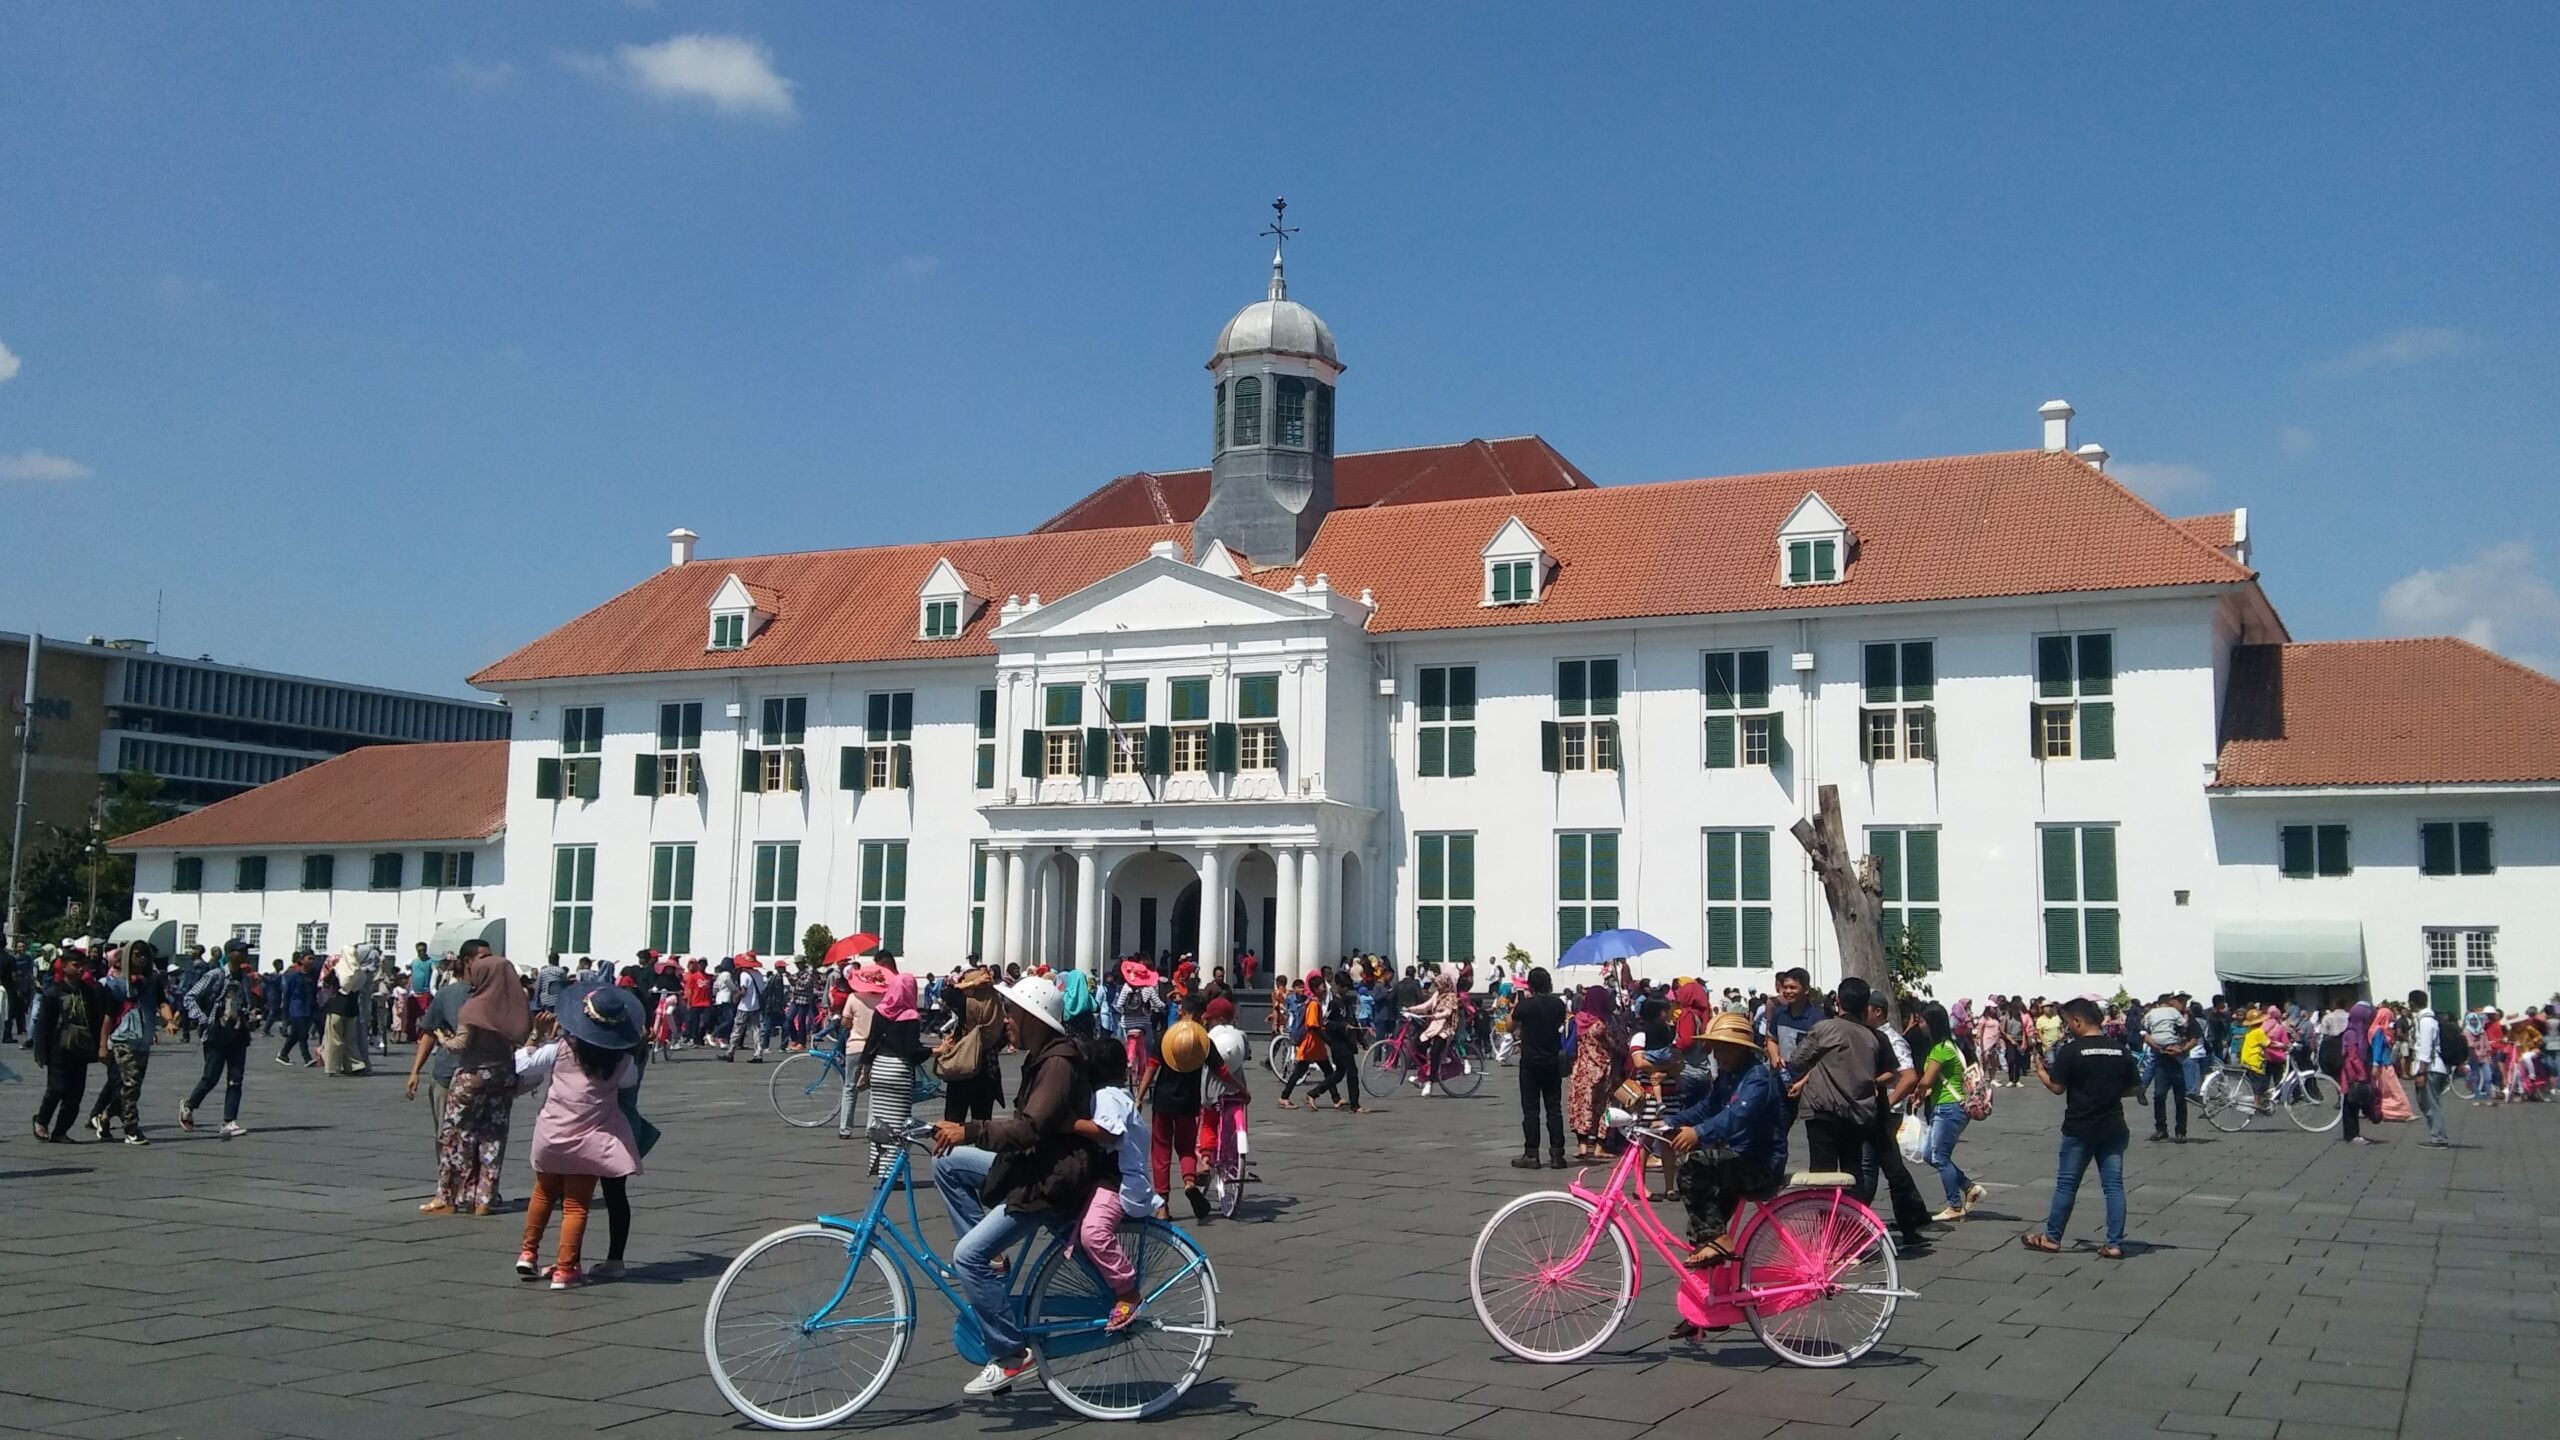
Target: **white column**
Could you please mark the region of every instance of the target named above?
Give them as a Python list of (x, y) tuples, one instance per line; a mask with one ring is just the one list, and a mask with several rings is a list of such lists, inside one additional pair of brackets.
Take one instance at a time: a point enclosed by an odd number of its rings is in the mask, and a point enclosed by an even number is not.
[(998, 964), (1027, 964), (1031, 909), (1028, 890), (1028, 864), (1024, 852), (1017, 848), (1003, 852), (1005, 867), (1004, 939)]
[(1300, 872), (1297, 850), (1278, 846), (1273, 852), (1276, 877), (1275, 908), (1275, 931), (1267, 961), (1273, 972), (1300, 975), (1309, 973), (1301, 962), (1300, 906), (1299, 901)]
[(1007, 941), (1007, 924), (1011, 909), (1009, 902), (1006, 851), (991, 849), (984, 852), (985, 919), (983, 924), (978, 963), (1001, 963)]
[(1198, 864), (1201, 888), (1201, 902), (1199, 932), (1199, 958), (1204, 969), (1221, 962), (1226, 950), (1225, 935), (1230, 905), (1221, 868), (1219, 850), (1215, 847), (1204, 847), (1200, 852)]
[(1302, 877), (1296, 960), (1300, 974), (1311, 974), (1318, 965), (1330, 963), (1334, 957), (1334, 947), (1325, 939), (1325, 918), (1328, 910), (1327, 899), (1331, 889), (1333, 861), (1330, 852), (1321, 847), (1313, 847), (1303, 853), (1298, 867)]
[(1091, 976), (1099, 976), (1100, 960), (1098, 945), (1102, 924), (1098, 894), (1099, 881), (1098, 858), (1092, 847), (1079, 847), (1074, 851), (1077, 875), (1074, 962), (1077, 969)]

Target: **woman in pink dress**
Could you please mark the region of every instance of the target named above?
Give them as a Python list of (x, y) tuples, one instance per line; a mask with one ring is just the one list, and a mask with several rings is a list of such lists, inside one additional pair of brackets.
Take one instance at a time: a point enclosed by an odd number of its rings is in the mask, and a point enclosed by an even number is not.
[(2403, 1122), (2415, 1119), (2416, 1115), (2397, 1072), (2397, 1057), (2394, 1022), (2397, 1012), (2388, 1005), (2377, 1008), (2371, 1027), (2371, 1065), (2379, 1118), (2387, 1122)]
[(530, 1152), (536, 1179), (515, 1271), (527, 1281), (543, 1273), (537, 1255), (553, 1208), (562, 1212), (562, 1232), (555, 1262), (550, 1269), (551, 1290), (566, 1290), (584, 1283), (579, 1261), (589, 1205), (601, 1178), (627, 1178), (641, 1171), (639, 1148), (620, 1093), (639, 1084), (633, 1053), (643, 1042), (644, 1027), (636, 997), (606, 984), (570, 991), (562, 997), (556, 1023), (561, 1037), (519, 1053), (515, 1065), (520, 1086), (547, 1072), (551, 1081), (549, 1094), (535, 1124)]

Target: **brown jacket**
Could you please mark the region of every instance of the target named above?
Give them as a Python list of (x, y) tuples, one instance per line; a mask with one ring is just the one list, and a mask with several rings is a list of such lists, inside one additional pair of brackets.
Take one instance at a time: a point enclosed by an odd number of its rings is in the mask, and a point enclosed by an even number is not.
[(1011, 1114), (965, 1124), (966, 1141), (1002, 1156), (989, 1184), (1001, 1193), (981, 1197), (1019, 1214), (1082, 1205), (1093, 1187), (1092, 1146), (1074, 1133), (1073, 1122), (1089, 1117), (1093, 1094), (1076, 1040), (1053, 1031), (1026, 1055)]
[(1799, 1043), (1790, 1063), (1805, 1076), (1801, 1105), (1806, 1113), (1826, 1120), (1871, 1125), (1878, 1116), (1877, 1076), (1894, 1066), (1879, 1035), (1861, 1022), (1835, 1016), (1822, 1021)]

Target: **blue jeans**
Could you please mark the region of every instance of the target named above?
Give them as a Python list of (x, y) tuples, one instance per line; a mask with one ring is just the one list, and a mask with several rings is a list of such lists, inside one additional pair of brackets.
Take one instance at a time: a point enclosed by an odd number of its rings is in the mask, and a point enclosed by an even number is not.
[(995, 1158), (992, 1152), (964, 1145), (936, 1159), (933, 1177), (958, 1238), (951, 1258), (992, 1355), (1006, 1360), (1027, 1350), (1027, 1343), (1015, 1327), (1009, 1277), (996, 1274), (991, 1262), (1003, 1256), (1041, 1223), (1037, 1218), (1011, 1215), (1002, 1204), (988, 1211), (979, 1201), (979, 1190)]
[(2059, 1243), (2070, 1218), (2084, 1171), (2092, 1160), (2096, 1162), (2105, 1201), (2108, 1245), (2121, 1245), (2124, 1241), (2126, 1212), (2123, 1174), (2124, 1138), (2113, 1138), (2097, 1144), (2067, 1135), (2061, 1138), (2054, 1194), (2044, 1232), (2048, 1239)]
[(1932, 1111), (1927, 1157), (1938, 1172), (1950, 1207), (1962, 1207), (1969, 1180), (1952, 1159), (1957, 1142), (1970, 1120), (1960, 1102), (1938, 1104)]
[(2412, 1077), (2410, 1088), (2415, 1105), (2426, 1125), (2431, 1139), (2442, 1144), (2449, 1144), (2449, 1134), (2443, 1113), (2442, 1095), (2450, 1080), (2447, 1073), (2429, 1073), (2423, 1070)]

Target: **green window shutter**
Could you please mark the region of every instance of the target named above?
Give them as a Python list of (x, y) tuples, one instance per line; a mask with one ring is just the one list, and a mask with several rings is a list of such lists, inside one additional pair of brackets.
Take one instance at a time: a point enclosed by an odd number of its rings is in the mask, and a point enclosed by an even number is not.
[(1740, 685), (1736, 655), (1731, 652), (1711, 652), (1705, 658), (1704, 701), (1706, 708), (1713, 710), (1729, 710), (1737, 707)]
[(2308, 878), (2316, 873), (2312, 826), (2281, 826), (2279, 841), (2279, 872), (2289, 878)]
[(1500, 604), (1512, 603), (1514, 599), (1513, 584), (1513, 568), (1507, 563), (1497, 562), (1491, 565), (1491, 596), (1493, 603)]
[(1738, 699), (1740, 708), (1757, 710), (1766, 707), (1770, 701), (1769, 656), (1766, 650), (1744, 651), (1738, 656), (1739, 684)]
[(2494, 873), (2491, 826), (2486, 822), (2462, 822), (2458, 828), (2458, 866), (2460, 873), (2467, 875)]
[(2497, 1004), (2497, 981), (2494, 975), (2475, 975), (2465, 977), (2466, 1007), (2474, 1009), (2493, 1007)]
[[(798, 843), (779, 845), (780, 862), (777, 880), (777, 900), (788, 902), (797, 901), (797, 889), (799, 850)], [(788, 943), (792, 938), (787, 929), (782, 938)]]
[(1223, 775), (1233, 775), (1238, 771), (1240, 763), (1239, 727), (1231, 722), (1217, 722), (1211, 725), (1210, 746), (1210, 770)]
[(655, 903), (664, 903), (673, 898), (674, 859), (677, 847), (671, 845), (657, 845), (652, 848), (651, 900)]
[(1042, 778), (1044, 771), (1043, 735), (1039, 730), (1028, 730), (1021, 731), (1019, 772), (1023, 778), (1036, 780)]
[(1726, 769), (1736, 767), (1738, 758), (1737, 719), (1729, 715), (1709, 716), (1706, 721), (1706, 767), (1712, 769)]
[(1765, 902), (1771, 899), (1771, 834), (1764, 829), (1739, 832), (1740, 898), (1745, 901)]
[(1899, 699), (1899, 648), (1893, 644), (1868, 644), (1864, 647), (1865, 697), (1870, 704), (1893, 704)]
[(1474, 929), (1474, 908), (1469, 905), (1453, 905), (1447, 908), (1446, 959), (1457, 961), (1476, 959)]
[(1924, 703), (1934, 699), (1934, 642), (1930, 641), (1903, 642), (1900, 648), (1902, 698), (1905, 703)]
[(2072, 636), (2040, 636), (2037, 641), (2037, 674), (2039, 695), (2048, 698), (2069, 698), (2073, 693), (2072, 680), (2073, 646)]
[(562, 769), (560, 760), (546, 758), (536, 760), (535, 793), (537, 799), (556, 800), (562, 797)]
[(758, 793), (762, 788), (762, 778), (761, 751), (752, 749), (741, 750), (740, 787), (745, 793)]
[(1081, 773), (1088, 778), (1100, 778), (1108, 775), (1110, 746), (1110, 731), (1103, 727), (1087, 727), (1083, 732)]
[(1894, 830), (1872, 830), (1868, 832), (1869, 852), (1877, 861), (1880, 900), (1897, 905), (1905, 900), (1902, 833)]
[(1783, 712), (1771, 712), (1766, 715), (1769, 760), (1772, 765), (1781, 763), (1785, 757), (1786, 747)]
[(2045, 910), (2046, 951), (2045, 968), (2048, 973), (2080, 973), (2080, 946), (2079, 910), (2057, 907)]
[(887, 846), (885, 899), (894, 903), (903, 903), (907, 897), (907, 844), (903, 842), (890, 842)]
[(2086, 910), (2086, 937), (2085, 958), (2087, 971), (2092, 974), (2116, 974), (2121, 972), (2119, 913), (2111, 908)]
[(1740, 946), (1743, 965), (1749, 968), (1767, 969), (1773, 966), (1772, 927), (1772, 912), (1767, 906), (1745, 906), (1740, 909)]
[(1603, 932), (1620, 928), (1619, 909), (1614, 906), (1599, 905), (1589, 908), (1589, 922), (1593, 932)]
[(1600, 901), (1614, 901), (1619, 899), (1618, 880), (1618, 857), (1620, 838), (1617, 832), (1600, 832), (1592, 835), (1590, 841), (1590, 877), (1589, 892), (1592, 899)]
[(1907, 912), (1907, 925), (1917, 938), (1920, 954), (1926, 969), (1936, 971), (1942, 968), (1940, 913), (1936, 908), (1913, 908)]
[(2041, 830), (2043, 873), (2043, 899), (2049, 902), (2066, 902), (2078, 899), (2078, 859), (2075, 829), (2065, 826), (2051, 826)]
[(1170, 774), (1170, 727), (1161, 725), (1148, 726), (1145, 743), (1143, 772), (1149, 777), (1164, 777)]
[(693, 899), (694, 890), (695, 847), (689, 844), (675, 846), (676, 889), (673, 898), (683, 902)]
[(445, 852), (425, 850), (422, 854), (419, 884), (426, 888), (443, 888), (443, 877)]
[(1081, 707), (1082, 691), (1080, 686), (1072, 684), (1046, 686), (1045, 701), (1046, 725), (1053, 728), (1080, 726), (1082, 722)]
[(590, 757), (581, 760), (568, 767), (569, 772), (570, 788), (579, 800), (593, 800), (599, 798), (601, 791), (601, 758)]
[(2114, 672), (2111, 634), (2082, 634), (2076, 638), (2077, 677), (2081, 696), (2111, 695)]
[(659, 791), (659, 757), (654, 754), (635, 755), (634, 776), (634, 793), (641, 796), (655, 796)]
[(1590, 713), (1595, 716), (1613, 716), (1619, 713), (1620, 688), (1619, 681), (1619, 662), (1614, 658), (1592, 660), (1589, 664)]
[(1418, 838), (1418, 897), (1425, 900), (1440, 900), (1445, 898), (1445, 862), (1446, 836), (1427, 834)]
[(1431, 726), (1420, 730), (1417, 763), (1417, 774), (1424, 777), (1440, 777), (1446, 775), (1446, 726)]
[(891, 710), (890, 739), (903, 742), (912, 739), (913, 721), (913, 692), (893, 692), (891, 699)]
[(979, 739), (994, 739), (997, 731), (998, 703), (998, 692), (991, 689), (980, 689), (978, 693), (976, 732)]
[(1899, 909), (1888, 908), (1881, 911), (1879, 917), (1880, 938), (1883, 951), (1889, 957), (1894, 953), (1904, 929), (1904, 912)]
[(1279, 713), (1279, 677), (1275, 674), (1241, 675), (1236, 681), (1237, 717), (1241, 720), (1275, 719)]
[(1933, 904), (1939, 900), (1939, 833), (1931, 830), (1911, 830), (1903, 833), (1906, 897), (1910, 902)]
[(2458, 977), (2450, 975), (2437, 975), (2429, 977), (2428, 986), (2431, 1008), (2446, 1015), (2459, 1015), (2461, 1011)]
[(555, 848), (553, 900), (565, 902), (573, 900), (575, 891), (576, 857), (574, 849), (569, 847)]
[(1417, 958), (1420, 963), (1429, 964), (1438, 963), (1445, 959), (1445, 939), (1443, 929), (1445, 914), (1442, 906), (1423, 906), (1417, 913)]
[(1449, 667), (1448, 693), (1449, 719), (1455, 722), (1474, 722), (1477, 700), (1476, 669), (1471, 666)]
[(1452, 777), (1472, 777), (1475, 773), (1476, 739), (1474, 725), (1462, 724), (1448, 727), (1448, 774)]
[(774, 845), (757, 845), (754, 852), (753, 900), (760, 904), (771, 903), (774, 898), (778, 864), (778, 847)]
[(459, 852), (456, 858), (458, 870), (457, 878), (459, 887), (468, 889), (474, 887), (474, 866), (475, 856), (471, 851)]
[(2082, 900), (2113, 903), (2119, 898), (2117, 878), (2117, 831), (2104, 827), (2085, 827), (2080, 831), (2083, 862)]
[(860, 848), (860, 882), (859, 896), (864, 905), (876, 904), (881, 900), (885, 865), (885, 845), (879, 842), (864, 842)]
[(2420, 868), (2422, 875), (2441, 876), (2454, 874), (2456, 870), (2456, 849), (2453, 826), (2449, 823), (2429, 822), (2420, 824), (2421, 858)]
[(897, 789), (912, 789), (914, 784), (913, 769), (913, 747), (908, 744), (899, 744), (891, 747), (891, 760), (892, 782)]
[(788, 788), (795, 791), (804, 792), (808, 789), (807, 769), (805, 751), (797, 747), (786, 752), (785, 766), (788, 779)]
[(849, 792), (862, 792), (868, 788), (868, 768), (867, 755), (864, 747), (847, 745), (840, 748), (839, 779), (840, 788)]
[(1708, 899), (1712, 902), (1731, 902), (1738, 899), (1737, 834), (1731, 831), (1709, 831), (1706, 837)]
[(990, 743), (981, 743), (976, 748), (974, 784), (980, 790), (995, 788), (995, 746)]
[(1559, 900), (1569, 902), (1585, 900), (1587, 895), (1588, 860), (1585, 835), (1568, 831), (1557, 836), (1557, 893)]
[(1812, 548), (1810, 542), (1798, 541), (1789, 543), (1787, 579), (1789, 584), (1805, 584), (1811, 582), (1813, 573)]
[(2079, 707), (2079, 757), (2088, 760), (2110, 760), (2116, 757), (2115, 742), (2114, 707), (2110, 701), (2083, 701)]
[(2349, 827), (2342, 825), (2324, 825), (2317, 828), (2317, 866), (2319, 874), (2325, 876), (2345, 876), (2352, 873), (2349, 849)]
[(1449, 670), (1442, 667), (1423, 667), (1419, 673), (1419, 719), (1426, 724), (1447, 720)]
[(1577, 941), (1590, 932), (1589, 911), (1579, 904), (1559, 907), (1557, 914), (1556, 956), (1563, 957)]
[(1208, 680), (1204, 677), (1187, 677), (1171, 680), (1168, 685), (1169, 718), (1175, 722), (1195, 722), (1208, 720)]
[(1589, 678), (1586, 663), (1582, 661), (1565, 661), (1559, 663), (1557, 670), (1557, 702), (1559, 715), (1570, 718), (1581, 717), (1586, 713), (1589, 693)]
[(1145, 719), (1146, 688), (1144, 682), (1124, 682), (1112, 682), (1109, 688), (1109, 717), (1113, 723), (1128, 725), (1143, 723)]
[(1814, 582), (1827, 583), (1837, 579), (1836, 551), (1837, 543), (1831, 540), (1818, 540), (1813, 542), (1812, 568)]
[(2045, 758), (2043, 734), (2043, 716), (2046, 708), (2042, 703), (2031, 701), (2029, 707), (2030, 757), (2040, 760)]
[(1726, 968), (1740, 965), (1737, 911), (1728, 905), (1710, 908), (1707, 917), (1708, 963), (1712, 967)]
[(1454, 901), (1470, 901), (1475, 898), (1474, 887), (1474, 836), (1469, 834), (1454, 834), (1448, 837), (1448, 898)]
[(1540, 737), (1540, 761), (1542, 771), (1552, 774), (1561, 772), (1561, 741), (1559, 725), (1554, 721), (1541, 722)]

